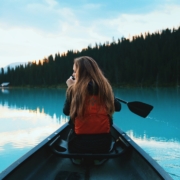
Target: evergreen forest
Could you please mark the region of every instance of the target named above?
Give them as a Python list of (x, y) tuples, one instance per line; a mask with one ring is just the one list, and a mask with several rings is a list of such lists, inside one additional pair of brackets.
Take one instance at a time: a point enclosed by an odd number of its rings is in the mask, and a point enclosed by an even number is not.
[(79, 51), (68, 50), (66, 53), (50, 55), (48, 57), (38, 61), (29, 63), (26, 66), (20, 65), (15, 68), (8, 67), (7, 73), (2, 67), (0, 70), (0, 83), (5, 82), (10, 82), (10, 86), (33, 87), (61, 87), (66, 85), (65, 83), (72, 73), (73, 60), (77, 57), (84, 56), (89, 56), (95, 59), (111, 84), (115, 86), (139, 86), (143, 87), (150, 86), (180, 86), (180, 27), (176, 29), (167, 29), (153, 33), (147, 33), (136, 36), (133, 36), (131, 40), (123, 37), (115, 41), (96, 44), (93, 47), (90, 45), (86, 48)]

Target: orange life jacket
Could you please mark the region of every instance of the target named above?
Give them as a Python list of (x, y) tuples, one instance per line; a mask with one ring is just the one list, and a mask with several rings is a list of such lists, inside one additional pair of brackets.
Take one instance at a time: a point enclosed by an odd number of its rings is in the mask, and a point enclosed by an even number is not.
[(78, 134), (96, 134), (109, 133), (110, 131), (110, 120), (108, 115), (106, 106), (102, 104), (100, 104), (98, 97), (99, 96), (92, 95), (94, 96), (87, 97), (85, 101), (85, 112), (83, 117), (81, 117), (77, 116), (75, 119), (75, 133)]

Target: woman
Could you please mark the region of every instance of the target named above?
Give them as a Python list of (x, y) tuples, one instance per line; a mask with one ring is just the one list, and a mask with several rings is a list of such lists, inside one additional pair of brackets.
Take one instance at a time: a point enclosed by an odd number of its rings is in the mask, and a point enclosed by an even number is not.
[(112, 125), (112, 116), (115, 110), (120, 111), (121, 107), (120, 103), (115, 99), (113, 93), (112, 88), (107, 80), (104, 76), (97, 64), (91, 57), (84, 56), (75, 59), (73, 67), (73, 77), (76, 79), (74, 80), (70, 77), (66, 82), (68, 88), (66, 94), (66, 99), (63, 110), (64, 114), (70, 116), (70, 123), (72, 126), (72, 130), (69, 139), (68, 143), (69, 151), (74, 152), (99, 153), (108, 152), (110, 148), (111, 142), (110, 126)]

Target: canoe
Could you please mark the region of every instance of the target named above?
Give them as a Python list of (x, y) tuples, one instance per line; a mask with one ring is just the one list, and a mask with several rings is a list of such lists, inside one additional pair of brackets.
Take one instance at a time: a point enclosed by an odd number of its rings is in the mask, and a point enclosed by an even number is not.
[[(11, 165), (0, 174), (0, 179), (7, 180), (16, 180), (14, 179), (23, 180), (48, 180), (69, 179), (91, 179), (102, 180), (106, 179), (121, 180), (127, 180), (131, 179), (138, 180), (144, 179), (145, 180), (160, 180), (158, 179), (172, 180), (169, 174), (153, 159), (143, 150), (124, 132), (115, 125), (111, 127), (112, 140), (112, 144), (111, 151), (106, 154), (87, 154), (69, 153), (67, 147), (67, 136), (70, 130), (68, 123), (66, 123), (56, 131), (27, 153)], [(80, 159), (83, 161), (78, 165), (74, 163), (73, 159)], [(100, 159), (105, 161), (100, 161), (100, 163), (94, 163)]]
[(5, 82), (1, 84), (0, 87), (7, 87), (9, 84), (9, 82)]

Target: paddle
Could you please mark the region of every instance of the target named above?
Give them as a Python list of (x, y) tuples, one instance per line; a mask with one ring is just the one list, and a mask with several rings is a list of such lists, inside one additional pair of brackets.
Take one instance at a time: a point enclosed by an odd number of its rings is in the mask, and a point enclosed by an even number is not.
[(131, 112), (132, 112), (144, 118), (147, 117), (147, 116), (153, 108), (153, 106), (142, 102), (137, 101), (131, 102), (127, 102), (118, 98), (116, 98), (117, 100), (126, 104), (127, 104), (127, 105)]

